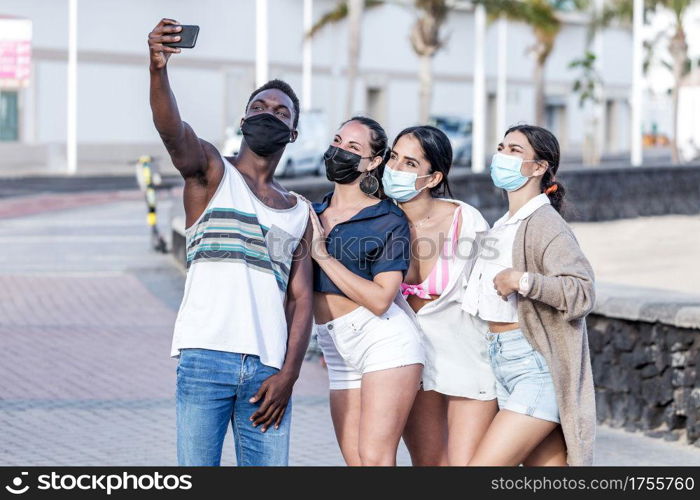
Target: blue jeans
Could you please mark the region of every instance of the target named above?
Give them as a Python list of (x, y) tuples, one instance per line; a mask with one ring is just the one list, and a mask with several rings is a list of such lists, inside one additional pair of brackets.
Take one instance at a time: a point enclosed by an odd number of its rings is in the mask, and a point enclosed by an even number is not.
[(230, 421), (232, 427), (238, 466), (286, 466), (288, 462), (289, 441), (292, 405), (290, 400), (278, 430), (270, 425), (265, 433), (261, 432), (262, 426), (254, 427), (249, 419), (260, 406), (260, 402), (253, 404), (248, 400), (255, 395), (263, 381), (280, 370), (262, 364), (258, 356), (202, 349), (182, 349), (177, 368), (176, 408), (177, 412), (177, 452), (179, 466), (219, 466), (225, 435)]

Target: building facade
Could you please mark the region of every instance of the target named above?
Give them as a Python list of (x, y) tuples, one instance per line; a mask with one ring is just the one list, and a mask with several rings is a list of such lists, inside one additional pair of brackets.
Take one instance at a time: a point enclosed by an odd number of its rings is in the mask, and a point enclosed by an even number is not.
[[(238, 125), (248, 97), (255, 85), (255, 0), (80, 0), (78, 12), (78, 96), (77, 127), (79, 168), (123, 168), (126, 163), (142, 154), (163, 155), (164, 151), (152, 123), (148, 100), (148, 64), (147, 35), (162, 17), (201, 26), (197, 46), (171, 58), (169, 73), (182, 115), (202, 138), (221, 145), (227, 127)], [(2, 102), (12, 102), (14, 107), (7, 111), (0, 139), (1, 172), (38, 168), (60, 171), (65, 165), (68, 19), (68, 0), (2, 0), (0, 14), (32, 20), (32, 55), (30, 83), (26, 88), (2, 88)], [(388, 2), (364, 12), (359, 69), (354, 98), (354, 111), (378, 118), (390, 135), (418, 122), (419, 61), (409, 43), (409, 33), (416, 15), (411, 2)], [(584, 53), (586, 42), (586, 18), (567, 18), (546, 68), (546, 123), (559, 137), (565, 152), (579, 154), (585, 143), (585, 115), (571, 86), (579, 74), (568, 65)], [(470, 7), (452, 10), (444, 30), (448, 42), (435, 56), (432, 114), (471, 118), (474, 47), (474, 19)], [(632, 53), (631, 34), (623, 28), (610, 28), (603, 32), (601, 70), (604, 85), (606, 141), (603, 152), (620, 153), (629, 150), (629, 104)], [(347, 34), (345, 21), (323, 28), (313, 38), (312, 108), (324, 111), (330, 133), (345, 117)], [(303, 26), (303, 0), (268, 0), (269, 76), (285, 79), (301, 94)], [(535, 42), (529, 26), (509, 22), (506, 123), (511, 124), (534, 121), (533, 59), (528, 49)], [(487, 152), (493, 149), (503, 131), (495, 130), (497, 28), (488, 26), (486, 53)], [(337, 4), (334, 0), (313, 0), (314, 21)]]

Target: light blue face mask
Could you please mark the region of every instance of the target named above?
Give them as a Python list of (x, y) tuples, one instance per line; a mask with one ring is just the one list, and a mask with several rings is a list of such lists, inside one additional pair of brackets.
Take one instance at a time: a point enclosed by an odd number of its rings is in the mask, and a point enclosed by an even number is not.
[(394, 170), (388, 167), (385, 167), (382, 179), (382, 184), (386, 195), (391, 198), (399, 202), (405, 202), (410, 200), (419, 194), (422, 190), (427, 188), (427, 185), (418, 190), (414, 187), (417, 179), (432, 176), (430, 175), (419, 176), (415, 173), (399, 171)]
[(510, 191), (514, 191), (520, 189), (528, 181), (529, 177), (522, 175), (521, 170), (522, 164), (526, 162), (533, 162), (537, 160), (522, 160), (519, 156), (508, 155), (501, 153), (497, 153), (493, 155), (490, 170), (492, 181), (496, 187)]

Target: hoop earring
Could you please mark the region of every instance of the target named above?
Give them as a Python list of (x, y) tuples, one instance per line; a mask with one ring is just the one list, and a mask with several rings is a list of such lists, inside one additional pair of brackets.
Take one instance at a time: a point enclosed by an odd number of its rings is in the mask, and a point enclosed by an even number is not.
[(379, 180), (375, 176), (368, 172), (365, 175), (361, 181), (359, 186), (362, 192), (370, 196), (375, 194), (379, 188)]

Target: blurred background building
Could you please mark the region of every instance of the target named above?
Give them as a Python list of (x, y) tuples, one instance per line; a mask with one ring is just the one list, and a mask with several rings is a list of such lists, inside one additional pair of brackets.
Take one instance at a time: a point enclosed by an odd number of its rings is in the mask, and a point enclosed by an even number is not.
[[(77, 170), (120, 171), (141, 154), (165, 154), (152, 122), (148, 102), (148, 65), (147, 34), (163, 16), (201, 27), (196, 47), (172, 58), (169, 73), (182, 114), (200, 136), (223, 148), (227, 138), (234, 137), (249, 95), (261, 75), (287, 80), (297, 91), (306, 110), (314, 114), (314, 134), (327, 142), (333, 129), (351, 114), (366, 114), (378, 119), (392, 136), (404, 127), (431, 119), (469, 144), (474, 113), (475, 59), (475, 19), (473, 2), (443, 2), (449, 7), (437, 37), (436, 50), (427, 67), (411, 34), (422, 14), (415, 1), (365, 2), (360, 25), (356, 78), (349, 64), (349, 3), (332, 0), (265, 0), (261, 25), (260, 0), (149, 0), (3, 0), (0, 4), (0, 57), (7, 62), (23, 49), (29, 71), (20, 78), (0, 78), (0, 173), (11, 174), (43, 170), (55, 172), (66, 171), (66, 141), (73, 126), (77, 140)], [(584, 157), (594, 139), (599, 155), (628, 155), (630, 150), (630, 101), (633, 73), (633, 47), (630, 23), (609, 23), (592, 43), (589, 37), (590, 10), (577, 10), (573, 5), (556, 13), (562, 24), (544, 68), (543, 124), (557, 134), (568, 157)], [(506, 125), (537, 120), (537, 93), (533, 27), (521, 22), (507, 21), (507, 38), (489, 15), (483, 46), (483, 130), (484, 154), (493, 150)], [(642, 120), (644, 131), (661, 136), (671, 133), (670, 99), (667, 88), (657, 89), (645, 85), (646, 104)], [(77, 63), (74, 125), (69, 121), (69, 4), (76, 7)], [(602, 85), (595, 91), (600, 100), (594, 113), (590, 103), (581, 105), (581, 92), (573, 89), (593, 80), (591, 68), (581, 61), (590, 46), (599, 49), (594, 70)], [(268, 64), (259, 68), (261, 45), (255, 41), (261, 29), (266, 30)], [(432, 78), (432, 93), (424, 110), (420, 90), (428, 71)], [(499, 63), (505, 63), (503, 110), (498, 107)], [(460, 143), (459, 159), (468, 164), (472, 146)], [(305, 56), (312, 75), (307, 85), (302, 81)], [(348, 82), (354, 80), (352, 97), (348, 96)], [(304, 45), (311, 27), (314, 35)]]

